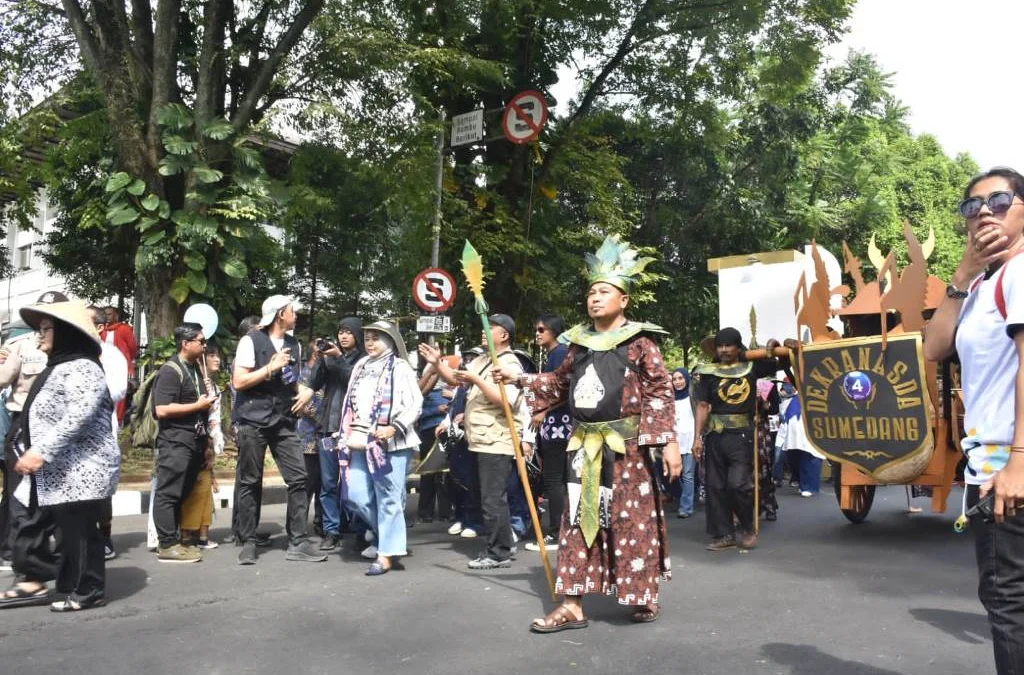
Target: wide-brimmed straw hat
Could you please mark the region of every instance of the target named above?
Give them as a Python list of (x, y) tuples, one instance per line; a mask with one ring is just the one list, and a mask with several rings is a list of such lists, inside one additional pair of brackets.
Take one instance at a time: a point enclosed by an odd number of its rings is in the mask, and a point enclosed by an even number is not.
[(404, 360), (408, 360), (408, 354), (406, 346), (396, 324), (384, 320), (380, 320), (363, 326), (363, 331), (373, 331), (386, 334), (391, 340), (398, 355)]
[(21, 317), (33, 330), (38, 330), (42, 319), (48, 317), (61, 320), (80, 332), (98, 344), (102, 342), (93, 322), (93, 315), (84, 302), (76, 300), (71, 301), (40, 304), (22, 308), (18, 311)]

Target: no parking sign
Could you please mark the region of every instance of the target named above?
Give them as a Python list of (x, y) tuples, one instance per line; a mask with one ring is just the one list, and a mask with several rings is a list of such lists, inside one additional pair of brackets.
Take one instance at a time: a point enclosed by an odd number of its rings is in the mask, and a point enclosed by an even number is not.
[(456, 295), (456, 281), (452, 274), (441, 268), (428, 268), (418, 273), (413, 282), (413, 298), (417, 305), (425, 311), (438, 312), (446, 311), (453, 305)]

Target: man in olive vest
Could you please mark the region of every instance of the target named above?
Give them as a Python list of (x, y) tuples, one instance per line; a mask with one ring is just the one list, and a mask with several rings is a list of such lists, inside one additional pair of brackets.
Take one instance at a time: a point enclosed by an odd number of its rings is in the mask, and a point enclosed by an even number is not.
[(299, 343), (290, 333), (296, 325), (296, 303), (290, 296), (274, 295), (262, 304), (262, 317), (256, 329), (240, 339), (235, 356), (232, 383), (237, 392), (235, 414), (238, 426), (237, 440), (239, 451), (236, 471), (238, 532), (243, 544), (238, 560), (241, 565), (255, 565), (260, 488), (262, 484), (265, 454), (268, 445), (287, 487), (286, 531), (289, 538), (286, 560), (317, 562), (325, 561), (327, 556), (314, 548), (307, 535), (308, 503), (306, 497), (306, 473), (301, 444), (295, 432), (298, 413), (310, 399), (312, 391), (298, 380), (302, 355)]
[[(435, 348), (424, 344), (419, 348), (426, 361), (437, 368), (441, 378), (450, 383), (468, 386), (464, 422), (469, 451), (476, 454), (484, 526), (487, 531), (486, 547), (479, 556), (468, 563), (468, 568), (481, 570), (510, 567), (514, 541), (508, 499), (508, 482), (512, 471), (514, 454), (512, 434), (505, 415), (499, 386), (492, 378), (490, 356), (485, 352), (469, 363), (465, 370), (452, 370)], [(506, 314), (493, 314), (489, 319), (494, 347), (500, 365), (511, 372), (522, 373), (522, 367), (511, 347), (515, 332), (514, 320)], [(507, 384), (506, 397), (517, 417), (517, 432), (522, 433), (519, 419), (523, 400), (522, 393), (513, 385)]]

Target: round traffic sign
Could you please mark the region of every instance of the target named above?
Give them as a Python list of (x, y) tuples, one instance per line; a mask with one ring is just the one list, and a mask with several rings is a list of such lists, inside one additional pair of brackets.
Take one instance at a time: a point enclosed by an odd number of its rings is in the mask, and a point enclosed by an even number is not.
[(456, 281), (452, 274), (441, 268), (428, 268), (418, 273), (413, 282), (413, 298), (417, 305), (426, 311), (440, 312), (448, 309), (453, 305), (456, 295)]
[(547, 119), (548, 112), (546, 100), (543, 94), (537, 91), (531, 90), (516, 94), (505, 107), (502, 122), (504, 133), (507, 139), (514, 143), (521, 144), (528, 143), (538, 138)]

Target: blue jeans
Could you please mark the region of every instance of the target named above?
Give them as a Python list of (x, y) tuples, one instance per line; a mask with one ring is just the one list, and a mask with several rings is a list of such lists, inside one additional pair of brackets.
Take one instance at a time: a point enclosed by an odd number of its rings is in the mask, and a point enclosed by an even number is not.
[(687, 453), (682, 455), (683, 465), (682, 473), (680, 477), (681, 489), (679, 504), (678, 513), (690, 515), (694, 512), (695, 474), (696, 466), (696, 462), (692, 453)]
[(798, 457), (800, 490), (810, 492), (816, 495), (820, 490), (820, 486), (822, 466), (822, 460), (802, 450), (790, 450), (791, 453), (795, 453)]
[[(970, 528), (974, 536), (979, 578), (978, 595), (987, 612), (992, 636), (997, 675), (1021, 675), (1024, 671), (1024, 514), (1006, 518), (1002, 524), (986, 523), (980, 514), (971, 517)], [(970, 485), (967, 488), (967, 508), (971, 507), (978, 502), (979, 487)]]
[(388, 453), (392, 471), (375, 482), (369, 472), (365, 452), (352, 452), (348, 475), (348, 497), (345, 503), (376, 533), (376, 546), (380, 556), (402, 556), (407, 554), (406, 523), (405, 518), (406, 474), (415, 449), (409, 448)]
[(321, 475), (321, 484), (320, 499), (322, 511), (322, 527), (325, 534), (336, 536), (340, 534), (341, 522), (341, 503), (339, 487), (339, 480), (340, 470), (337, 450), (324, 450), (322, 446), (318, 449), (319, 455)]

